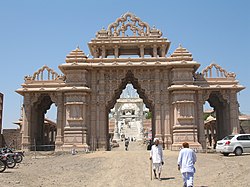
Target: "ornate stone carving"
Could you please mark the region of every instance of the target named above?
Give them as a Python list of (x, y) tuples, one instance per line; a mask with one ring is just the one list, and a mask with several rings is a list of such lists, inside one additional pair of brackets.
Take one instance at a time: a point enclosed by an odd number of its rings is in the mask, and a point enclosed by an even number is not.
[[(202, 74), (203, 74), (205, 78), (211, 78), (215, 77), (226, 78), (231, 78), (235, 79), (236, 75), (236, 74), (231, 72), (227, 72), (227, 71), (217, 64), (211, 63), (213, 64), (211, 64), (204, 69), (202, 70)], [(217, 76), (213, 75), (213, 68), (215, 69), (216, 75)]]
[(133, 36), (144, 36), (161, 37), (162, 35), (161, 31), (157, 30), (154, 26), (153, 29), (151, 29), (148, 23), (144, 22), (138, 17), (137, 17), (133, 14), (129, 12), (127, 12), (119, 18), (113, 23), (112, 23), (108, 26), (107, 31), (104, 29), (103, 29), (97, 33), (97, 37), (101, 37), (110, 36), (116, 37), (120, 36), (124, 37), (126, 36), (126, 32), (129, 28), (133, 33)]
[[(82, 148), (91, 145), (92, 150), (103, 148), (108, 149), (108, 113), (128, 83), (133, 85), (144, 102), (151, 109), (153, 117), (152, 121), (153, 137), (158, 137), (173, 149), (179, 149), (182, 141), (189, 141), (192, 148), (201, 148), (197, 140), (199, 136), (199, 141), (204, 141), (203, 110), (203, 103), (208, 100), (215, 103), (218, 112), (219, 124), (224, 123), (222, 129), (237, 128), (238, 107), (237, 92), (244, 89), (235, 78), (235, 74), (227, 72), (216, 64), (212, 64), (200, 73), (195, 73), (200, 65), (194, 61), (191, 53), (180, 45), (169, 58), (165, 56), (170, 46), (170, 42), (165, 38), (161, 37), (162, 33), (154, 27), (150, 29), (149, 25), (131, 13), (126, 13), (109, 25), (107, 30), (103, 29), (97, 33), (97, 38), (93, 39), (88, 43), (90, 51), (94, 58), (90, 60), (79, 47), (66, 56), (66, 63), (59, 66), (64, 75), (60, 76), (46, 65), (30, 76), (26, 76), (24, 85), (16, 91), (24, 96), (24, 116), (26, 125), (23, 129), (23, 146), (29, 146), (33, 143), (28, 139), (38, 133), (40, 140), (42, 136), (38, 131), (36, 123), (41, 124), (42, 115), (47, 106), (37, 107), (33, 110), (32, 106), (41, 101), (45, 97), (47, 104), (56, 103), (58, 109), (57, 122), (58, 127), (56, 144), (58, 149), (62, 148), (66, 150), (76, 146)], [(124, 55), (138, 55), (138, 58), (130, 57), (124, 59)], [(212, 77), (213, 68), (218, 76), (218, 79)], [(127, 35), (130, 28), (132, 36)]]
[[(63, 79), (63, 76), (59, 75), (52, 69), (45, 65), (46, 66), (44, 66), (34, 73), (33, 76), (27, 76), (25, 77), (25, 81), (35, 80), (36, 81), (42, 81), (46, 80), (49, 81), (53, 81), (59, 79)], [(46, 72), (47, 76), (45, 78), (44, 76)]]

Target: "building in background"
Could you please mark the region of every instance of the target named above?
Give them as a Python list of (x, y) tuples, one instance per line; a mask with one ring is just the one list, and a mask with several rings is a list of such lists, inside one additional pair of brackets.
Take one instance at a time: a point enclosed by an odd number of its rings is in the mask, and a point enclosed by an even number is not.
[(0, 146), (2, 146), (2, 125), (3, 111), (3, 95), (4, 94), (0, 93)]
[(113, 134), (113, 139), (118, 140), (120, 140), (126, 137), (131, 138), (138, 140), (143, 140), (144, 136), (145, 136), (145, 132), (148, 132), (149, 128), (151, 128), (151, 124), (150, 122), (150, 127), (148, 127), (148, 123), (143, 124), (148, 120), (146, 120), (146, 116), (145, 114), (150, 111), (146, 108), (144, 106), (143, 100), (140, 98), (120, 98), (115, 105), (115, 107), (111, 110), (109, 130)]

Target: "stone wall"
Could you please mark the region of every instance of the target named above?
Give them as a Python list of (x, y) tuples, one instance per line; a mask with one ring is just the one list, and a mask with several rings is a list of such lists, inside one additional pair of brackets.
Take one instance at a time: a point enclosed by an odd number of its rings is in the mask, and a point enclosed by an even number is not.
[(21, 149), (21, 138), (20, 129), (3, 129), (3, 135), (2, 135), (3, 137), (2, 146), (8, 145), (6, 146), (10, 147), (14, 148), (18, 150)]

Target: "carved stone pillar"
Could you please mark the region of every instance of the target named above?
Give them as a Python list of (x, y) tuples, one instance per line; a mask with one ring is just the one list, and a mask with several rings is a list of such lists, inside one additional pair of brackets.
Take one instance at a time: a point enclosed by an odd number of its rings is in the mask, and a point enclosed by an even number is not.
[(104, 45), (101, 46), (102, 58), (106, 58), (106, 50)]
[(120, 138), (120, 134), (118, 124), (119, 115), (118, 112), (118, 108), (116, 105), (115, 110), (115, 117), (114, 115), (115, 119), (115, 122), (114, 135), (113, 139), (115, 140), (119, 140)]
[(161, 114), (162, 107), (161, 109), (160, 92), (160, 72), (157, 68), (154, 73), (155, 73), (155, 82), (154, 80), (155, 86), (155, 137), (160, 138), (158, 139), (162, 140), (162, 135), (161, 118), (162, 117)]
[(86, 99), (87, 93), (77, 92), (73, 92), (69, 93), (65, 93), (66, 118), (66, 125), (64, 128), (64, 143), (62, 147), (64, 151), (66, 149), (78, 148), (82, 148), (84, 149), (88, 147), (87, 142), (87, 129), (86, 120), (87, 116), (86, 107), (87, 109)]
[(174, 150), (178, 150), (182, 147), (182, 143), (184, 142), (188, 142), (189, 143), (191, 148), (201, 149), (201, 145), (198, 143), (197, 132), (197, 125), (196, 127), (197, 122), (195, 120), (195, 112), (194, 114), (195, 106), (195, 102), (194, 91), (188, 91), (182, 90), (184, 91), (173, 91), (172, 93), (173, 101), (172, 103), (174, 111), (174, 115), (173, 134), (173, 142), (172, 149)]
[(198, 137), (198, 141), (201, 145), (203, 149), (206, 149), (206, 145), (205, 132), (204, 127), (203, 110), (203, 96), (201, 91), (198, 91), (197, 94), (196, 110), (197, 112), (197, 123)]
[(166, 45), (162, 45), (161, 48), (161, 57), (165, 57), (166, 55)]
[(157, 57), (157, 45), (153, 45), (153, 57)]
[(236, 134), (240, 132), (239, 123), (239, 107), (237, 99), (237, 92), (233, 90), (231, 90), (230, 95), (230, 122), (231, 132), (232, 134)]
[(99, 58), (99, 48), (98, 50), (97, 46), (92, 47), (94, 48), (94, 58)]
[(98, 134), (97, 125), (98, 121), (99, 121), (97, 117), (98, 113), (98, 109), (97, 98), (97, 71), (93, 71), (91, 74), (91, 83), (92, 87), (91, 87), (90, 104), (89, 109), (90, 107), (90, 123), (88, 131), (89, 133), (89, 139), (90, 147), (92, 151), (96, 149), (97, 145), (97, 138)]
[(164, 100), (162, 108), (163, 112), (163, 117), (164, 123), (163, 121), (164, 128), (163, 126), (164, 132), (164, 144), (165, 149), (171, 149), (172, 143), (171, 126), (170, 118), (171, 113), (169, 93), (167, 89), (167, 88), (169, 84), (169, 71), (165, 71), (167, 70), (163, 71), (163, 83), (164, 87), (162, 87), (163, 96), (162, 100)]
[(24, 110), (23, 117), (22, 132), (23, 130), (22, 137), (22, 150), (24, 150), (28, 151), (30, 148), (31, 142), (30, 138), (31, 122), (31, 99), (29, 94), (28, 93), (24, 95)]
[(108, 125), (106, 109), (105, 100), (106, 95), (105, 94), (105, 85), (104, 74), (104, 70), (102, 70), (100, 71), (99, 80), (99, 120), (100, 130), (99, 128), (100, 136), (98, 142), (98, 148), (100, 149), (107, 150), (108, 134), (108, 129), (107, 127)]
[(115, 58), (119, 58), (119, 47), (120, 46), (116, 45), (114, 47), (114, 54)]
[(140, 45), (140, 57), (143, 58), (144, 58), (144, 45)]
[(57, 95), (57, 124), (57, 132), (56, 136), (55, 145), (56, 150), (61, 150), (61, 146), (63, 145), (63, 137), (64, 123), (63, 125), (64, 117), (64, 108), (63, 97), (62, 93), (59, 92)]

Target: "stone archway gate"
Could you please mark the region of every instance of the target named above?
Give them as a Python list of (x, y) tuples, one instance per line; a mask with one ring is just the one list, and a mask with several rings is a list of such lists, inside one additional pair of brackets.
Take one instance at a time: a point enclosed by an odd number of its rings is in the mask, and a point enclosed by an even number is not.
[[(84, 148), (91, 145), (93, 149), (108, 149), (108, 112), (113, 107), (127, 83), (132, 83), (147, 106), (153, 113), (152, 125), (153, 135), (163, 141), (165, 148), (178, 150), (183, 141), (188, 141), (193, 148), (201, 149), (205, 147), (203, 112), (203, 105), (212, 92), (219, 92), (229, 104), (227, 127), (229, 133), (237, 132), (239, 128), (237, 93), (244, 88), (235, 79), (235, 74), (227, 72), (216, 64), (212, 64), (200, 73), (196, 72), (200, 64), (193, 60), (192, 54), (180, 45), (171, 56), (166, 57), (170, 44), (169, 40), (163, 37), (161, 31), (149, 25), (131, 13), (126, 13), (108, 26), (107, 30), (103, 29), (96, 33), (96, 37), (88, 43), (92, 58), (88, 58), (79, 47), (72, 51), (66, 58), (65, 63), (58, 66), (64, 75), (59, 75), (45, 65), (31, 76), (25, 76), (25, 82), (17, 92), (24, 96), (24, 111), (22, 133), (22, 143), (23, 149), (28, 149), (36, 132), (33, 127), (35, 122), (32, 110), (35, 102), (45, 96), (50, 97), (57, 107), (57, 121), (56, 150), (67, 150), (73, 147)], [(216, 77), (212, 77), (213, 67), (217, 73)], [(130, 30), (133, 36), (125, 34)], [(47, 78), (44, 77), (45, 71)]]

